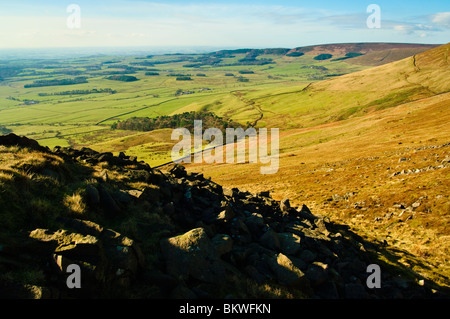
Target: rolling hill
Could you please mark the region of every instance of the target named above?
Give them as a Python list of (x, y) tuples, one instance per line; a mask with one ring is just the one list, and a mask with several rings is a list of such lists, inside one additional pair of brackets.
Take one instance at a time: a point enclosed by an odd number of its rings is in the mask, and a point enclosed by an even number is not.
[[(206, 165), (190, 164), (187, 170), (201, 173), (228, 187), (234, 186), (255, 192), (269, 188), (275, 199), (289, 197), (297, 203), (303, 202), (333, 219), (349, 223), (359, 234), (388, 244), (393, 250), (392, 258), (397, 258), (414, 270), (433, 280), (449, 285), (449, 235), (450, 210), (449, 185), (450, 133), (447, 127), (450, 119), (450, 67), (448, 59), (449, 43), (399, 61), (305, 86), (278, 92), (242, 92), (242, 96), (259, 107), (264, 116), (261, 122), (269, 126), (284, 128), (280, 135), (280, 171), (273, 175), (259, 175), (259, 164), (226, 164)], [(402, 254), (398, 248), (408, 252)]]
[[(205, 96), (189, 95), (163, 104), (160, 113), (171, 104), (178, 106), (170, 109), (172, 114), (190, 111), (200, 111), (213, 112), (220, 116), (231, 119), (244, 125), (248, 122), (257, 123), (256, 127), (277, 127), (283, 129), (293, 129), (334, 122), (365, 114), (372, 111), (384, 109), (406, 102), (432, 96), (448, 90), (448, 70), (443, 63), (448, 46), (443, 46), (429, 51), (426, 56), (443, 57), (436, 64), (423, 57), (420, 53), (397, 62), (329, 78), (324, 81), (302, 82), (284, 82), (268, 85), (256, 85), (252, 84), (234, 88), (230, 91), (223, 91), (219, 94), (210, 94)], [(151, 164), (158, 165), (170, 159), (169, 151), (174, 143), (170, 141), (170, 136), (164, 137), (165, 153), (164, 146), (158, 145), (156, 150), (152, 145), (151, 135), (155, 134), (161, 136), (159, 132), (145, 134), (150, 140), (143, 146), (135, 145), (130, 138), (120, 146), (120, 151), (127, 151), (134, 155), (150, 160)], [(422, 45), (390, 44), (342, 44), (317, 46), (322, 51), (342, 54), (357, 50), (368, 52), (382, 52), (376, 50), (421, 50), (430, 46)], [(326, 66), (341, 62), (314, 61), (316, 63), (305, 65), (301, 64), (291, 65), (290, 69), (307, 70), (320, 70)], [(110, 133), (107, 132), (100, 145), (82, 142), (77, 145), (99, 147), (103, 150), (108, 149)], [(284, 72), (282, 64), (266, 72)], [(288, 57), (285, 59), (308, 59), (312, 61), (311, 57), (301, 57), (294, 58)], [(126, 115), (149, 114), (145, 111)], [(131, 138), (136, 132), (128, 132)], [(309, 51), (314, 55), (320, 51)], [(246, 75), (253, 78), (257, 75)], [(141, 141), (143, 134), (139, 133)], [(158, 156), (152, 158), (152, 153)]]
[(299, 47), (291, 50), (287, 53), (300, 52), (306, 55), (312, 55), (316, 56), (320, 54), (329, 54), (340, 57), (350, 53), (358, 53), (363, 55), (361, 56), (356, 56), (347, 60), (347, 62), (356, 64), (373, 66), (390, 63), (425, 51), (438, 46), (438, 45), (417, 44), (403, 43), (340, 43), (336, 44), (328, 44)]
[[(387, 44), (347, 44), (296, 48), (302, 56), (287, 56), (285, 50), (258, 51), (258, 58), (273, 59), (273, 64), (254, 65), (248, 51), (222, 52), (223, 65), (201, 65), (202, 76), (193, 75), (197, 69), (185, 63), (216, 63), (210, 56), (172, 56), (113, 59), (108, 57), (70, 63), (86, 67), (87, 83), (57, 87), (23, 87), (42, 78), (52, 81), (68, 71), (46, 62), (38, 68), (35, 63), (3, 82), (0, 91), (6, 102), (0, 108), (2, 131), (36, 136), (44, 146), (66, 143), (52, 151), (31, 140), (11, 134), (0, 139), (1, 230), (0, 237), (0, 293), (24, 297), (80, 297), (65, 287), (64, 266), (75, 260), (90, 274), (84, 296), (135, 297), (188, 297), (217, 296), (286, 298), (437, 297), (450, 286), (450, 193), (450, 130), (450, 68), (448, 58), (450, 44), (433, 47)], [(255, 122), (257, 128), (280, 128), (280, 161), (278, 174), (260, 175), (260, 164), (199, 164), (162, 166), (161, 170), (149, 168), (165, 162), (175, 142), (170, 139), (171, 129), (143, 132), (110, 129), (112, 123), (132, 117), (169, 115), (190, 111), (208, 111), (240, 123)], [(384, 290), (370, 291), (362, 284), (367, 276), (366, 266), (373, 262), (382, 266)], [(118, 83), (106, 79), (103, 72), (127, 72), (131, 70), (139, 81)], [(129, 67), (157, 65), (161, 74), (149, 77), (144, 72)], [(192, 74), (194, 80), (178, 82), (174, 73)], [(365, 54), (338, 61), (330, 61), (357, 52)], [(333, 58), (322, 60), (313, 59), (322, 54), (332, 54)], [(411, 53), (409, 57), (390, 63), (385, 62)], [(240, 82), (233, 72), (250, 80)], [(354, 66), (358, 58), (365, 66)], [(243, 59), (252, 65), (241, 65)]]
[[(326, 80), (281, 90), (277, 92), (271, 92), (270, 89), (246, 92), (241, 92), (240, 97), (248, 103), (258, 108), (264, 115), (262, 123), (269, 126), (283, 128), (303, 127), (341, 120), (357, 115), (398, 105), (407, 102), (413, 101), (450, 91), (450, 70), (447, 58), (450, 45), (444, 45), (399, 61), (357, 72)], [(212, 110), (221, 113), (220, 107)], [(239, 113), (239, 109), (234, 112)]]

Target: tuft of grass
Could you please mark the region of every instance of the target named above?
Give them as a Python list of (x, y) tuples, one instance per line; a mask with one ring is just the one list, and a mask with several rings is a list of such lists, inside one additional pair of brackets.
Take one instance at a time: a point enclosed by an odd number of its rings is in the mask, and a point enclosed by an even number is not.
[(86, 211), (86, 204), (84, 201), (83, 196), (79, 193), (75, 193), (71, 195), (66, 195), (63, 201), (65, 206), (72, 212), (78, 215), (83, 215)]

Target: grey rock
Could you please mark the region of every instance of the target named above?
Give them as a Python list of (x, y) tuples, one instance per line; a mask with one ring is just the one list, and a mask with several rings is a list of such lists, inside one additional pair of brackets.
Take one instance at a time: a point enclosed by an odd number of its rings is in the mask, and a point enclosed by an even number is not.
[(98, 205), (100, 202), (100, 196), (98, 191), (96, 187), (90, 184), (86, 186), (85, 192), (86, 200), (88, 204), (94, 205)]
[(205, 282), (214, 283), (219, 283), (223, 281), (225, 269), (219, 259), (219, 255), (214, 245), (207, 235), (203, 228), (195, 228), (181, 235), (162, 240), (160, 244), (162, 253), (166, 263), (167, 273), (172, 276), (186, 280), (191, 277)]
[(280, 240), (277, 233), (271, 229), (267, 231), (260, 237), (259, 242), (261, 245), (269, 249), (280, 251), (281, 245)]
[(280, 246), (281, 252), (282, 252), (287, 255), (295, 255), (300, 251), (301, 247), (301, 240), (300, 236), (297, 235), (289, 232), (285, 233), (279, 233), (278, 236), (280, 242)]
[(319, 262), (315, 262), (311, 264), (310, 264), (307, 269), (305, 273), (307, 278), (308, 278), (312, 286), (318, 286), (322, 284), (328, 280), (328, 265)]
[(309, 288), (309, 282), (304, 273), (300, 269), (296, 267), (293, 263), (288, 257), (281, 253), (276, 256), (268, 259), (268, 264), (270, 268), (276, 276), (277, 280), (280, 284), (285, 285), (292, 287), (297, 287), (305, 289)]

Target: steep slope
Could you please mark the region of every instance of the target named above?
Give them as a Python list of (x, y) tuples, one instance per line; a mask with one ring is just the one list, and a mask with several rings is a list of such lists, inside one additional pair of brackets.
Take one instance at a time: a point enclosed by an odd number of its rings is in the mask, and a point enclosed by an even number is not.
[(450, 120), (450, 70), (447, 57), (450, 46), (448, 44), (398, 62), (330, 80), (312, 84), (303, 91), (255, 98), (264, 113), (263, 121), (275, 127), (287, 128), (280, 133), (280, 168), (277, 174), (264, 176), (259, 173), (260, 164), (235, 165), (231, 164), (211, 165), (189, 165), (188, 171), (200, 172), (225, 186), (233, 185), (253, 192), (269, 189), (277, 200), (288, 196), (295, 203), (304, 203), (334, 220), (346, 221), (360, 234), (388, 243), (391, 247), (400, 248), (408, 252), (396, 256), (412, 268), (428, 278), (450, 285), (449, 246), (450, 199), (448, 191), (449, 187), (450, 132), (447, 127)]
[[(249, 92), (241, 91), (240, 96), (263, 113), (263, 118), (259, 125), (266, 125), (270, 127), (287, 128), (304, 127), (337, 121), (379, 110), (443, 93), (450, 91), (450, 66), (448, 60), (450, 44), (446, 44), (402, 60), (362, 71), (345, 75), (328, 80), (290, 88), (281, 93), (275, 93), (271, 94), (270, 90), (254, 91)], [(239, 113), (238, 108), (234, 112)]]
[[(0, 297), (8, 298), (264, 298), (446, 298), (445, 288), (431, 283), (397, 263), (386, 263), (380, 256), (390, 253), (378, 242), (368, 242), (352, 233), (347, 227), (313, 214), (306, 205), (296, 208), (286, 199), (280, 202), (271, 198), (267, 191), (254, 194), (236, 189), (226, 189), (197, 174), (187, 173), (182, 166), (174, 165), (165, 173), (121, 154), (117, 157), (87, 149), (56, 148), (52, 151), (40, 147), (37, 143), (11, 134), (0, 138), (0, 198), (2, 223), (0, 227)], [(367, 283), (367, 267), (373, 263), (382, 267), (382, 286), (376, 289)], [(74, 265), (79, 267), (82, 285), (78, 285), (66, 271)]]

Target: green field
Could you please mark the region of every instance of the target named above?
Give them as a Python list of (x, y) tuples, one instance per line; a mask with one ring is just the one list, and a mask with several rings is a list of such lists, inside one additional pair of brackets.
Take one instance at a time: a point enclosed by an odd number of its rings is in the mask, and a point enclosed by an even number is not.
[[(132, 117), (154, 117), (192, 111), (210, 111), (243, 124), (257, 120), (261, 115), (260, 106), (252, 101), (268, 95), (275, 96), (300, 90), (310, 83), (367, 68), (338, 61), (316, 61), (313, 56), (289, 57), (285, 55), (263, 54), (257, 56), (256, 61), (270, 59), (270, 63), (262, 65), (242, 64), (241, 60), (247, 56), (243, 53), (222, 56), (218, 64), (214, 54), (194, 55), (130, 56), (109, 56), (69, 59), (0, 61), (0, 72), (10, 71), (0, 83), (0, 124), (15, 133), (35, 139), (44, 146), (90, 146), (100, 148), (109, 141), (113, 143), (117, 134), (109, 128), (114, 122)], [(57, 84), (66, 79), (73, 79), (85, 76), (87, 83), (41, 86), (39, 84)], [(111, 75), (136, 77), (139, 81), (127, 82), (108, 79)], [(152, 163), (151, 156), (144, 156), (148, 151), (131, 145), (130, 152), (143, 156)], [(191, 79), (186, 81), (177, 79), (177, 75), (187, 75)], [(266, 119), (261, 119), (259, 125), (266, 126)], [(121, 133), (133, 136), (136, 132)], [(149, 71), (157, 75), (146, 75)], [(121, 149), (128, 150), (127, 144)], [(291, 112), (289, 108), (281, 112)]]
[[(282, 130), (304, 128), (335, 122), (431, 96), (439, 92), (447, 92), (446, 72), (441, 69), (422, 67), (421, 72), (415, 72), (412, 57), (372, 68), (373, 61), (365, 60), (366, 66), (352, 62), (365, 56), (339, 60), (346, 52), (326, 60), (317, 60), (318, 52), (311, 52), (298, 57), (287, 56), (285, 48), (265, 50), (247, 50), (221, 51), (204, 54), (177, 54), (153, 56), (97, 56), (74, 59), (37, 59), (0, 61), (0, 127), (20, 135), (25, 135), (46, 146), (90, 147), (94, 149), (121, 151), (135, 155), (155, 166), (170, 158), (168, 153), (174, 143), (170, 138), (170, 131), (148, 133), (112, 130), (110, 125), (133, 117), (159, 117), (194, 111), (212, 112), (219, 116), (239, 123), (244, 127), (250, 125), (257, 127), (276, 127)], [(79, 84), (58, 85), (75, 82)]]

